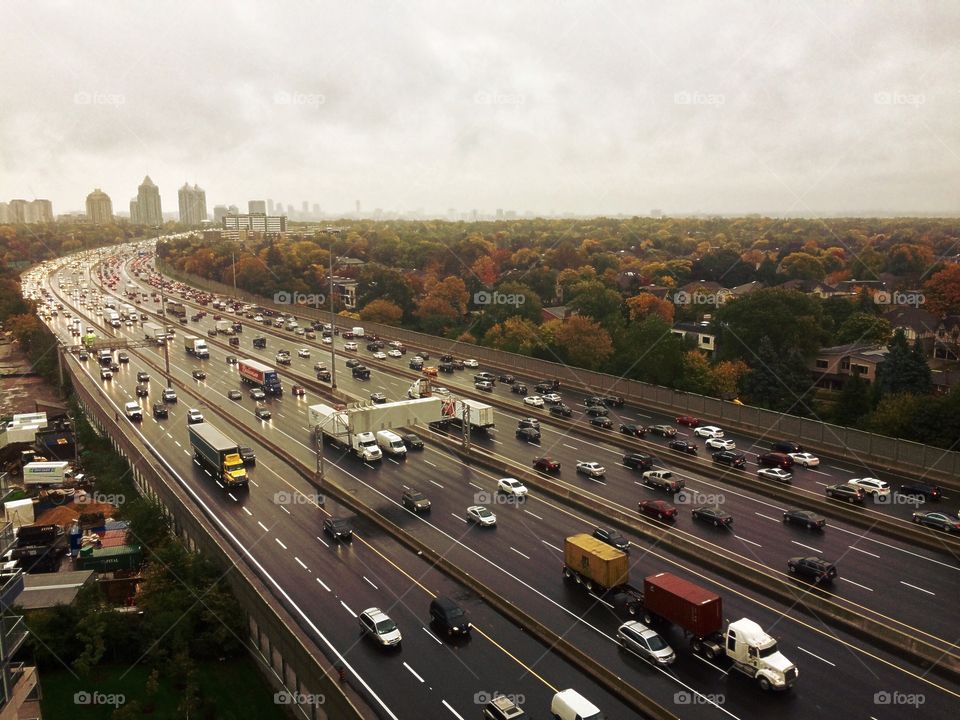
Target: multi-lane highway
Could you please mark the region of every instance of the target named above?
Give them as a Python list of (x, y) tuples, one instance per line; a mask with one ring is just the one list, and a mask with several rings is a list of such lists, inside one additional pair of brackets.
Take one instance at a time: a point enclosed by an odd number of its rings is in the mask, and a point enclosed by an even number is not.
[[(130, 353), (132, 361), (104, 388), (119, 406), (133, 398), (136, 372), (144, 368), (154, 377), (142, 430), (218, 509), (237, 536), (245, 538), (264, 566), (272, 569), (333, 641), (399, 717), (412, 716), (404, 703), (415, 703), (418, 712), (438, 717), (435, 707), (466, 717), (478, 714), (472, 694), (496, 690), (527, 694), (527, 712), (544, 714), (554, 687), (575, 686), (604, 708), (610, 718), (631, 716), (616, 700), (471, 598), (469, 606), (479, 626), (496, 641), (453, 648), (431, 636), (424, 622), (428, 594), (412, 578), (434, 591), (464, 594), (361, 520), (357, 523), (359, 539), (352, 547), (327, 546), (319, 531), (323, 511), (338, 512), (331, 502), (324, 509), (305, 501), (288, 502), (280, 492), (307, 499), (314, 490), (255, 440), (262, 435), (312, 468), (313, 458), (305, 410), (315, 397), (269, 400), (274, 417), (266, 424), (254, 419), (252, 400), (227, 401), (226, 392), (240, 387), (235, 366), (225, 363), (226, 354), (257, 357), (269, 363), (280, 345), (294, 350), (291, 371), (310, 377), (313, 363), (330, 357), (318, 344), (258, 326), (269, 339), (265, 354), (252, 350), (253, 327), (245, 330), (241, 350), (213, 349), (208, 362), (187, 357), (176, 341), (169, 346), (174, 385), (180, 387), (181, 399), (168, 420), (154, 421), (149, 413), (163, 361), (156, 347)], [(607, 664), (645, 692), (684, 717), (751, 717), (768, 712), (797, 717), (829, 708), (833, 698), (845, 697), (845, 709), (863, 717), (896, 717), (905, 709), (873, 702), (876, 693), (922, 694), (925, 711), (949, 709), (960, 698), (957, 687), (784, 606), (758, 597), (747, 588), (693, 567), (666, 551), (632, 538), (633, 577), (664, 568), (703, 582), (725, 597), (727, 617), (751, 617), (777, 636), (784, 651), (801, 669), (801, 680), (789, 696), (763, 695), (751, 682), (690, 654), (678, 633), (666, 634), (681, 656), (672, 668), (661, 672), (625, 656), (612, 637), (619, 621), (607, 605), (561, 583), (561, 548), (564, 536), (592, 528), (596, 521), (535, 493), (522, 505), (497, 504), (498, 528), (486, 531), (466, 525), (463, 512), (479, 492), (491, 497), (497, 478), (480, 468), (467, 468), (426, 436), (428, 449), (404, 462), (368, 467), (350, 457), (332, 458), (337, 481), (501, 594)], [(736, 490), (706, 475), (683, 473), (693, 491), (724, 496), (725, 507), (736, 516), (733, 533), (695, 524), (684, 511), (676, 527), (783, 572), (787, 556), (820, 553), (837, 560), (842, 574), (832, 591), (930, 636), (951, 640), (951, 599), (955, 597), (957, 561), (832, 522), (821, 536), (781, 525), (779, 508), (762, 495)], [(498, 411), (498, 432), (473, 440), (492, 452), (528, 465), (533, 455), (550, 454), (562, 462), (566, 480), (627, 507), (657, 494), (637, 484), (638, 475), (617, 464), (623, 453), (612, 436), (609, 443), (544, 427), (540, 448), (519, 442), (512, 434), (518, 417), (541, 413), (518, 403), (516, 416)], [(229, 497), (193, 465), (186, 440), (187, 390), (193, 390), (208, 420), (227, 428), (226, 416), (244, 425), (260, 459), (249, 494)], [(352, 614), (373, 603), (388, 609), (404, 631), (404, 651), (389, 658), (358, 641)], [(370, 382), (354, 382), (344, 365), (346, 353), (338, 353), (338, 385), (359, 398), (378, 390), (394, 400), (404, 396), (410, 381), (376, 369)], [(416, 517), (397, 504), (402, 485), (415, 485), (434, 501), (430, 516)], [(603, 483), (573, 476), (576, 460), (598, 460), (609, 469)], [(120, 283), (139, 282), (124, 263), (108, 261), (105, 273), (116, 273)], [(451, 389), (470, 386), (470, 370), (444, 379)], [(53, 277), (48, 289), (68, 307), (72, 300)], [(203, 337), (213, 322), (210, 316), (186, 327)], [(136, 325), (120, 334), (141, 341), (143, 332)], [(207, 370), (205, 381), (191, 378), (195, 366)], [(309, 346), (312, 358), (300, 360), (294, 351)], [(640, 413), (625, 407), (623, 415), (634, 422)], [(63, 334), (65, 322), (61, 315), (51, 324)], [(573, 406), (581, 399), (564, 391), (564, 399)], [(465, 669), (451, 668), (451, 652)], [(420, 692), (398, 691), (412, 682)], [(138, 305), (156, 311), (157, 302)], [(80, 371), (97, 370), (89, 361)], [(393, 362), (406, 368), (406, 357)]]

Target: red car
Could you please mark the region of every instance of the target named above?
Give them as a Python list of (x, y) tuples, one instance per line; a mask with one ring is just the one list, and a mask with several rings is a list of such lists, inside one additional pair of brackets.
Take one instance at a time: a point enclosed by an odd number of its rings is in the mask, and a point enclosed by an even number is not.
[(542, 457), (534, 459), (533, 464), (534, 469), (542, 472), (555, 473), (559, 473), (561, 466), (559, 462), (547, 457)]
[(675, 520), (678, 514), (677, 508), (673, 505), (663, 500), (646, 500), (638, 503), (638, 508), (641, 513), (655, 518), (661, 520)]
[(699, 426), (700, 422), (699, 418), (687, 415), (679, 416), (675, 418), (676, 423), (682, 425), (693, 428)]
[(305, 390), (302, 386), (298, 385), (293, 385), (291, 389), (292, 395), (296, 397), (301, 397), (305, 396)]

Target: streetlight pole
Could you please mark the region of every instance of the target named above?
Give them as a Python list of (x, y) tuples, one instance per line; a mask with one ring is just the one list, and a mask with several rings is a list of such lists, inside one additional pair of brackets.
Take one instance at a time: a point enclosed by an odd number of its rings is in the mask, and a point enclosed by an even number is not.
[[(161, 302), (160, 313), (164, 339), (163, 348), (164, 346), (164, 354), (166, 378), (167, 388), (172, 387), (172, 380), (170, 371), (169, 356), (169, 338), (166, 337), (166, 307), (163, 276), (161, 274), (160, 281), (160, 294)], [(157, 240), (159, 243), (159, 226), (157, 229)]]
[(337, 389), (336, 379), (335, 344), (335, 330), (336, 326), (334, 302), (334, 254), (333, 233), (336, 232), (342, 240), (342, 228), (328, 228), (327, 230), (330, 241), (329, 246), (329, 290), (330, 298), (331, 328), (331, 390)]

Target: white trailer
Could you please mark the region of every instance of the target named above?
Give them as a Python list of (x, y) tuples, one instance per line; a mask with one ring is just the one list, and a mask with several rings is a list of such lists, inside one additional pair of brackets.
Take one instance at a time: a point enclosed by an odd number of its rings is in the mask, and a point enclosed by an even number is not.
[(331, 442), (342, 447), (350, 449), (356, 456), (367, 462), (382, 460), (382, 453), (372, 432), (357, 432), (352, 429), (350, 423), (351, 418), (346, 412), (323, 404), (319, 404), (308, 407), (309, 422), (315, 434), (320, 433)]
[(216, 331), (221, 334), (232, 335), (234, 332), (234, 330), (232, 321), (225, 319), (220, 320), (216, 321)]
[(23, 476), (25, 485), (44, 485), (61, 484), (65, 481), (72, 478), (73, 474), (70, 468), (70, 463), (63, 461), (37, 462), (29, 463), (23, 466)]
[(165, 329), (155, 323), (145, 323), (143, 327), (145, 339), (154, 341), (159, 345), (164, 344), (166, 339)]
[(485, 430), (495, 427), (493, 407), (481, 402), (467, 398), (445, 398), (442, 404), (442, 412), (445, 420), (461, 424), (466, 417), (472, 429)]

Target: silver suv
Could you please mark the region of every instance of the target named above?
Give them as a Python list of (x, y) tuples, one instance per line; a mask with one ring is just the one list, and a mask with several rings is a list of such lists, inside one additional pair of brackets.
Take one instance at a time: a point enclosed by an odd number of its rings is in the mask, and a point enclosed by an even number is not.
[(500, 695), (489, 701), (484, 708), (483, 713), (483, 717), (487, 720), (515, 720), (526, 717), (525, 712), (512, 700), (506, 696)]

